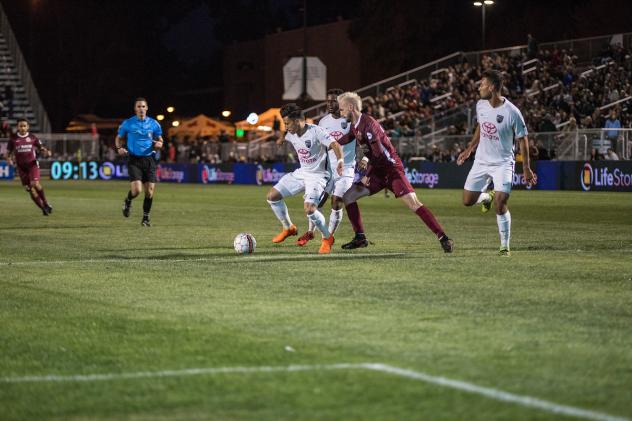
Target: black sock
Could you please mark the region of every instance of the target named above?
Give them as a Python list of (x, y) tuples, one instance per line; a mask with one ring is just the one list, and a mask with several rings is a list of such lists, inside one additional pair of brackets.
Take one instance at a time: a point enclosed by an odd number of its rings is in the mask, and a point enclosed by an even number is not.
[(134, 197), (132, 195), (131, 191), (129, 191), (127, 197), (127, 199), (126, 200), (130, 202), (131, 202), (131, 199), (132, 201)]
[(153, 198), (151, 198), (145, 197), (143, 204), (143, 206), (144, 216), (148, 217), (150, 212), (153, 200)]

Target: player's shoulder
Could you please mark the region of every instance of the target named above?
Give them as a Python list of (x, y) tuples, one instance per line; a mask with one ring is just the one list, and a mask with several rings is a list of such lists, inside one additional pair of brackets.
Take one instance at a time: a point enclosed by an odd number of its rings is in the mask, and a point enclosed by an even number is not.
[(522, 114), (519, 108), (514, 104), (506, 98), (505, 99), (505, 106), (510, 113), (515, 115), (519, 115), (521, 116)]
[(319, 120), (318, 125), (321, 126), (322, 126), (330, 122), (333, 118), (333, 116), (332, 115), (328, 113)]
[(476, 104), (476, 108), (477, 110), (489, 106), (489, 101), (484, 99), (479, 99)]

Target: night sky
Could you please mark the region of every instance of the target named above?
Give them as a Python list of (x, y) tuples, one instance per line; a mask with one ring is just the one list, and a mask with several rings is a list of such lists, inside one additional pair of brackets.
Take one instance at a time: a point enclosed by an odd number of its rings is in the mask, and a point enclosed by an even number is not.
[[(62, 130), (73, 116), (82, 113), (94, 113), (106, 117), (121, 117), (131, 114), (133, 97), (146, 96), (155, 112), (173, 104), (181, 115), (192, 115), (201, 112), (217, 116), (223, 107), (222, 64), (222, 47), (231, 43), (259, 38), (279, 30), (295, 29), (302, 25), (302, 0), (182, 0), (178, 1), (140, 0), (1, 0), (13, 26), (55, 130)], [(425, 1), (417, 0), (384, 1), (378, 0), (319, 1), (307, 0), (308, 26), (334, 21), (340, 17), (354, 20), (351, 37), (367, 60), (362, 70), (364, 80), (373, 81), (453, 52), (480, 49), (480, 11), (468, 0)], [(632, 7), (630, 3), (611, 0), (593, 1), (583, 0), (531, 1), (498, 0), (488, 15), (488, 47), (500, 47), (526, 43), (526, 33), (531, 32), (541, 41), (546, 41), (632, 31)], [(387, 32), (370, 29), (386, 24), (393, 29)]]

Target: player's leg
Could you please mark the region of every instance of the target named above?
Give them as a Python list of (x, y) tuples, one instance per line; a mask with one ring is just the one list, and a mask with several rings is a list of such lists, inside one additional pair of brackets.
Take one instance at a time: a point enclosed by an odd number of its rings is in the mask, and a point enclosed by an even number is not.
[(130, 183), (130, 189), (127, 195), (124, 200), (123, 209), (123, 214), (125, 217), (129, 217), (132, 205), (132, 200), (136, 198), (142, 191), (142, 182), (139, 178), (139, 180), (132, 180)]
[[(394, 188), (393, 192), (400, 192), (407, 191), (403, 195), (395, 194), (396, 198), (400, 198), (410, 210), (416, 214), (424, 223), (437, 237), (445, 253), (452, 253), (454, 246), (453, 241), (447, 236), (443, 228), (429, 208), (420, 202), (414, 190), (408, 193), (409, 186), (401, 187), (402, 181), (400, 180), (394, 180), (393, 186)], [(412, 186), (410, 186), (410, 190), (412, 190)]]
[(293, 172), (282, 177), (281, 180), (270, 189), (267, 194), (267, 200), (274, 214), (281, 223), (283, 227), (282, 231), (272, 239), (273, 244), (283, 242), (288, 236), (297, 235), (297, 227), (290, 221), (289, 213), (284, 198), (292, 196), (304, 189), (304, 183), (302, 178), (297, 177)]
[(53, 209), (47, 201), (45, 193), (43, 187), (39, 181), (40, 180), (37, 180), (32, 182), (32, 190), (35, 190), (36, 193), (40, 199), (42, 203), (48, 214), (52, 213)]
[(35, 191), (34, 187), (29, 184), (29, 185), (24, 186), (27, 193), (29, 193), (29, 196), (36, 205), (37, 207), (41, 209), (44, 216), (48, 216), (48, 212), (47, 212), (45, 207), (36, 191)]
[(343, 207), (344, 203), (343, 198), (344, 194), (350, 189), (353, 184), (353, 176), (343, 176), (338, 179), (335, 185), (333, 195), (332, 194), (331, 207), (332, 207), (329, 222), (329, 230), (332, 235), (336, 232), (343, 218)]
[[(310, 241), (314, 238), (314, 231), (316, 227), (313, 221), (308, 217), (308, 228), (306, 232), (300, 237), (298, 239), (296, 243), (299, 246), (305, 246)], [(330, 193), (325, 192), (321, 201), (317, 207), (318, 211), (322, 213), (322, 208), (326, 203)]]
[(147, 227), (151, 226), (150, 221), (150, 214), (153, 202), (153, 198), (155, 190), (155, 183), (151, 182), (144, 182), (143, 185), (145, 194), (143, 204), (143, 218), (141, 224), (142, 225)]
[(323, 177), (319, 177), (305, 176), (305, 183), (304, 209), (307, 216), (322, 234), (322, 240), (319, 252), (321, 254), (329, 254), (334, 241), (334, 237), (330, 235), (329, 230), (324, 215), (317, 209), (317, 205), (321, 202), (324, 195), (324, 190), (328, 181)]
[(514, 168), (513, 161), (497, 168), (492, 174), (496, 191), (494, 199), (494, 206), (496, 211), (499, 234), (501, 244), (499, 254), (502, 256), (510, 256), (511, 216), (507, 206), (512, 187)]
[(493, 196), (486, 192), (485, 191), (490, 182), (489, 169), (486, 165), (475, 162), (467, 177), (463, 193), (463, 204), (468, 207), (477, 204), (481, 204), (490, 206)]
[(371, 194), (371, 191), (368, 187), (361, 183), (354, 183), (345, 193), (342, 198), (349, 219), (355, 234), (354, 238), (349, 242), (342, 245), (342, 249), (352, 249), (364, 247), (367, 247), (369, 243), (366, 237), (364, 228), (359, 208), (357, 202), (360, 198), (365, 197)]

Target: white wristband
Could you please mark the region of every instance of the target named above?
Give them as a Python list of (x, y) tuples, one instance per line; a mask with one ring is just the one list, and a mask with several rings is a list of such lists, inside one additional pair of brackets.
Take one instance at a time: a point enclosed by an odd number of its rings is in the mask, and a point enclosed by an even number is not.
[(367, 158), (366, 156), (362, 158), (362, 161), (368, 163), (369, 159), (370, 158)]

